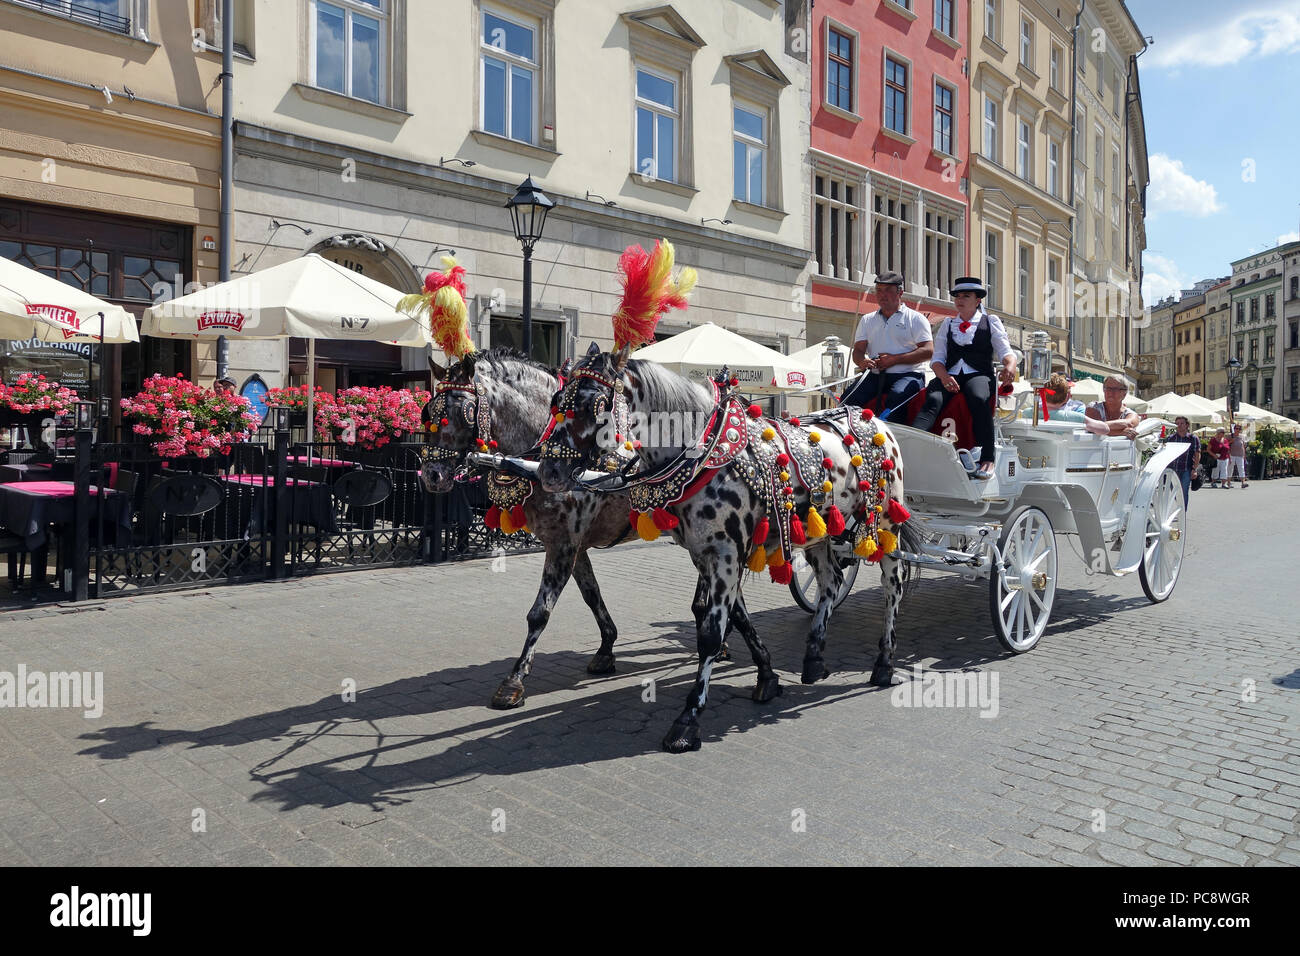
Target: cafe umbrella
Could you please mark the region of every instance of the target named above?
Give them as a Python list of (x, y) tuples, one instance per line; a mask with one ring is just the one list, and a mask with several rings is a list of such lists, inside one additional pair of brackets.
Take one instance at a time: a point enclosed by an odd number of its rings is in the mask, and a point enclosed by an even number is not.
[(406, 294), (313, 253), (152, 306), (145, 311), (142, 332), (148, 336), (248, 339), (305, 338), (308, 343), (308, 428), (314, 428), (315, 349), (317, 339), (383, 342), (399, 346), (426, 347), (433, 344), (427, 322), (397, 311), (397, 304)]

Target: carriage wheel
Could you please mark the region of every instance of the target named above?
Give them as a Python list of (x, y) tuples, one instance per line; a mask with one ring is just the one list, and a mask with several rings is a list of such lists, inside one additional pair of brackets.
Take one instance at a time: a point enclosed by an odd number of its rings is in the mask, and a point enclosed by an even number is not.
[(1181, 485), (1173, 470), (1165, 469), (1148, 505), (1145, 528), (1143, 557), (1139, 569), (1139, 579), (1145, 593), (1152, 603), (1161, 603), (1169, 597), (1177, 581), (1184, 553), (1185, 509), (1179, 502), (1182, 497)]
[(1004, 528), (999, 544), (1003, 559), (1003, 564), (992, 567), (990, 577), (990, 612), (998, 640), (1012, 653), (1023, 653), (1035, 647), (1045, 630), (1053, 604), (1057, 580), (1057, 561), (1054, 532), (1048, 516), (1037, 507), (1026, 507), (1019, 511)]
[[(796, 604), (808, 613), (815, 613), (818, 599), (818, 586), (816, 576), (811, 565), (805, 561), (801, 569), (793, 570), (793, 574), (789, 587)], [(854, 558), (837, 558), (843, 573), (843, 582), (833, 605), (833, 609), (839, 607), (848, 596), (854, 584), (859, 568), (859, 561)]]

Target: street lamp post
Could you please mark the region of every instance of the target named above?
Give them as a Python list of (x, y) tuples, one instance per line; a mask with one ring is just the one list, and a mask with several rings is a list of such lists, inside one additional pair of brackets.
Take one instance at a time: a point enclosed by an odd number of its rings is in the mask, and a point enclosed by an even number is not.
[(1229, 415), (1229, 433), (1232, 429), (1238, 396), (1238, 387), (1242, 365), (1238, 358), (1232, 357), (1226, 362), (1226, 367), (1229, 383), (1228, 409)]
[(523, 272), (523, 335), (522, 350), (528, 357), (532, 358), (532, 329), (531, 324), (532, 284), (531, 257), (534, 246), (541, 238), (548, 212), (554, 207), (555, 203), (533, 184), (530, 176), (517, 189), (516, 194), (505, 204), (510, 211), (515, 238), (521, 243), (524, 257)]

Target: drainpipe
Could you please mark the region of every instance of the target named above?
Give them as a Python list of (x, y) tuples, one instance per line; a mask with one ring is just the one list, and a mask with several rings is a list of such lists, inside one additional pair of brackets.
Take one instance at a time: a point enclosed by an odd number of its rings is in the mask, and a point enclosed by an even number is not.
[[(219, 237), (219, 281), (224, 282), (230, 280), (230, 267), (233, 239), (232, 193), (233, 188), (233, 0), (222, 0), (221, 13), (222, 55), (221, 171)], [(218, 337), (216, 344), (216, 378), (222, 378), (228, 372), (228, 341), (223, 335)]]
[[(1123, 198), (1125, 237), (1126, 267), (1134, 252), (1132, 248), (1129, 198), (1127, 197), (1129, 130), (1129, 117), (1130, 103), (1137, 95), (1131, 90), (1133, 77), (1137, 70), (1137, 60), (1155, 40), (1150, 37), (1143, 37), (1143, 48), (1130, 57), (1130, 64), (1127, 72), (1122, 120), (1124, 131), (1124, 150), (1122, 160), (1124, 164), (1124, 193)], [(1131, 321), (1125, 324), (1125, 359), (1133, 359), (1130, 339)], [(1141, 295), (1142, 266), (1139, 258), (1137, 265), (1138, 296)]]
[(1069, 277), (1067, 352), (1067, 366), (1070, 379), (1074, 377), (1075, 333), (1075, 314), (1076, 300), (1074, 286), (1074, 256), (1077, 233), (1077, 214), (1075, 186), (1076, 175), (1078, 130), (1076, 125), (1077, 117), (1077, 82), (1078, 34), (1083, 13), (1086, 6), (1086, 0), (1081, 0), (1072, 31), (1071, 62), (1070, 120), (1071, 136), (1070, 196), (1071, 216), (1071, 231), (1067, 269)]

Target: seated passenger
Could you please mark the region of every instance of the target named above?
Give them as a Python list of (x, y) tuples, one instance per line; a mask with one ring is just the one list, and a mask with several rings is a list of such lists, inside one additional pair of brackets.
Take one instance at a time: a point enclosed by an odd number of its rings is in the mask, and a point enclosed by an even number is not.
[(963, 277), (956, 280), (951, 291), (958, 311), (957, 316), (946, 319), (936, 332), (934, 339), (934, 359), (931, 364), (936, 376), (927, 388), (925, 405), (911, 426), (925, 432), (931, 429), (952, 397), (959, 391), (964, 394), (971, 419), (974, 441), (981, 449), (980, 463), (972, 478), (987, 479), (993, 476), (995, 456), (993, 414), (990, 403), (995, 387), (995, 360), (1002, 364), (996, 375), (1008, 384), (1015, 380), (1016, 360), (1001, 319), (981, 309), (980, 302), (988, 293), (979, 278)]
[[(1071, 390), (1074, 383), (1059, 373), (1053, 373), (1042, 393), (1042, 402), (1047, 412), (1046, 419), (1053, 422), (1083, 423), (1085, 416), (1085, 404), (1071, 397)], [(1026, 417), (1033, 418), (1034, 410), (1031, 406), (1021, 413)]]
[(1133, 440), (1137, 437), (1137, 427), (1141, 420), (1139, 415), (1122, 404), (1127, 392), (1127, 385), (1124, 380), (1114, 376), (1108, 376), (1103, 383), (1104, 399), (1088, 406), (1085, 413), (1086, 417), (1105, 426), (1110, 436), (1123, 436)]

